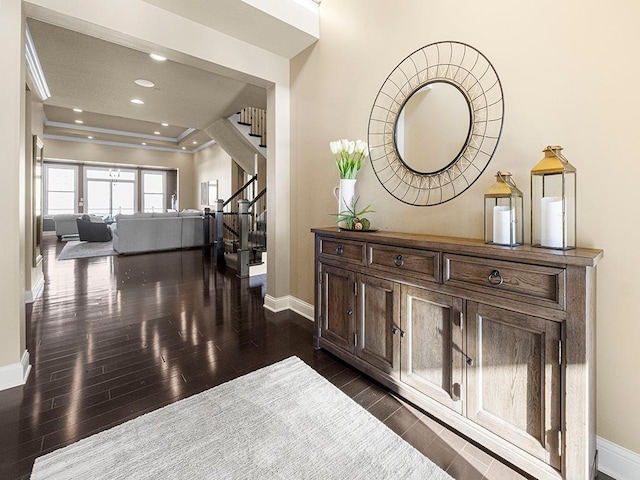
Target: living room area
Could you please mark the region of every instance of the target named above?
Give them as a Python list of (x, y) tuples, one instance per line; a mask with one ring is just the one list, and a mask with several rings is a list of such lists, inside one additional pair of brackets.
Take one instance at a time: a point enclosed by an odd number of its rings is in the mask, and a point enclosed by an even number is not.
[[(595, 468), (619, 480), (640, 478), (640, 417), (632, 414), (640, 389), (634, 359), (638, 327), (634, 294), (640, 281), (640, 270), (632, 252), (639, 228), (633, 221), (637, 196), (633, 130), (640, 102), (620, 80), (640, 72), (637, 53), (639, 4), (629, 2), (611, 7), (574, 1), (515, 4), (505, 1), (448, 3), (435, 1), (323, 0), (322, 6), (304, 0), (181, 2), (146, 0), (88, 2), (81, 0), (10, 0), (0, 3), (0, 51), (6, 71), (0, 78), (0, 133), (4, 162), (0, 185), (4, 201), (0, 336), (0, 388), (4, 406), (2, 421), (13, 441), (3, 443), (21, 477), (36, 454), (128, 419), (127, 407), (142, 413), (162, 405), (151, 397), (173, 400), (279, 360), (279, 354), (295, 354), (373, 410), (396, 424), (403, 439), (446, 437), (435, 450), (455, 454), (466, 464), (450, 471), (461, 478), (483, 478), (495, 460), (468, 453), (466, 445), (421, 417), (394, 417), (396, 395), (382, 394), (346, 363), (363, 365), (361, 313), (387, 307), (378, 338), (393, 341), (393, 369), (368, 370), (404, 387), (405, 353), (413, 338), (405, 323), (412, 302), (427, 298), (426, 317), (432, 309), (454, 313), (435, 332), (451, 347), (435, 360), (454, 358), (456, 380), (439, 382), (458, 411), (424, 393), (419, 399), (474, 438), (490, 438), (500, 452), (537, 478), (592, 478)], [(264, 107), (268, 124), (263, 185), (269, 188), (268, 273), (259, 287), (205, 262), (200, 247), (182, 248), (184, 213), (218, 207), (211, 199), (227, 199), (254, 174), (254, 158), (231, 153), (228, 126), (182, 101), (208, 76), (192, 70), (185, 81), (174, 83), (184, 111), (201, 123), (149, 113), (170, 87), (155, 75), (173, 63), (249, 84), (261, 91), (260, 103), (244, 101), (254, 90), (237, 89), (220, 101), (228, 122), (242, 104)], [(473, 51), (490, 61), (491, 92), (501, 90), (500, 115), (473, 120), (480, 113), (455, 89), (470, 120), (461, 131), (474, 136), (488, 122), (501, 127), (490, 139), (496, 150), (476, 149), (488, 165), (449, 161), (428, 165), (405, 163), (395, 141), (401, 108), (382, 86), (415, 80), (411, 69), (452, 57), (455, 68), (433, 69), (437, 79), (461, 74)], [(26, 64), (31, 60), (26, 28), (42, 44), (37, 22), (55, 27), (62, 44), (76, 45), (77, 33), (133, 50), (134, 63), (112, 54), (98, 56), (121, 73), (145, 64), (146, 73), (109, 77), (107, 68), (85, 73), (80, 52), (58, 56), (76, 78), (65, 82), (79, 90), (96, 77), (110, 78), (84, 104), (43, 102)], [(542, 152), (560, 144), (577, 172), (572, 205), (572, 242), (548, 252), (534, 242), (536, 222), (532, 169)], [(362, 228), (378, 232), (335, 232), (336, 186), (344, 180), (335, 169), (330, 142), (343, 138), (366, 140), (375, 152), (363, 164), (353, 193), (374, 211)], [(489, 219), (486, 195), (498, 176), (513, 178), (522, 193), (518, 221), (523, 245), (488, 245)], [(167, 223), (182, 224), (171, 231), (171, 249), (135, 251), (137, 241), (151, 246), (169, 230), (151, 227), (123, 242), (134, 250), (119, 256), (114, 248), (117, 215), (166, 215)], [(65, 232), (55, 236), (55, 215), (71, 215), (77, 230), (80, 216), (112, 239), (84, 245), (108, 245), (111, 255), (60, 260), (63, 248), (79, 240)], [(343, 341), (345, 362), (307, 349), (314, 336), (346, 326), (333, 337)], [(45, 166), (76, 168), (71, 190), (46, 190)], [(607, 252), (585, 279), (575, 275), (575, 248)], [(513, 412), (523, 436), (511, 442), (513, 431), (485, 407), (507, 398), (497, 410)], [(512, 289), (555, 295), (553, 305), (541, 298), (515, 303)], [(71, 206), (55, 213), (44, 207), (48, 193), (70, 198)], [(546, 320), (511, 337), (504, 333), (521, 324), (518, 314)], [(125, 169), (135, 172), (132, 200), (111, 201), (126, 189)], [(441, 239), (426, 248), (423, 236), (465, 239), (480, 244), (472, 249)], [(283, 41), (280, 28), (288, 22), (309, 44)], [(165, 174), (162, 193), (143, 187), (146, 174)], [(430, 277), (392, 273), (417, 263), (434, 271)], [(508, 391), (511, 372), (523, 409), (511, 410)], [(123, 111), (111, 111), (96, 130), (93, 114), (111, 102)], [(553, 280), (522, 279), (531, 268), (546, 272), (558, 268)], [(429, 54), (444, 43), (467, 46), (463, 62), (451, 49)], [(94, 182), (111, 200), (93, 203), (87, 182)], [(129, 112), (147, 115), (142, 130), (128, 124)], [(478, 356), (483, 340), (512, 337)], [(403, 99), (427, 85), (420, 79), (400, 92)], [(469, 262), (467, 257), (498, 260), (499, 266), (484, 271), (490, 262)], [(302, 22), (304, 9), (319, 12), (315, 21)], [(454, 198), (438, 196), (455, 179)], [(622, 77), (598, 65), (622, 65)], [(495, 377), (487, 369), (491, 358), (500, 359)], [(126, 95), (114, 96), (115, 85), (132, 89)], [(328, 326), (327, 313), (347, 320)], [(48, 41), (37, 49), (44, 66)], [(127, 362), (135, 362), (144, 373), (129, 372)], [(31, 153), (44, 144), (41, 164)], [(37, 218), (50, 223), (42, 237)], [(435, 204), (417, 205), (422, 194)], [(532, 415), (529, 405), (550, 415)], [(431, 263), (419, 254), (432, 249)], [(75, 313), (85, 327), (72, 326)], [(382, 293), (369, 303), (373, 288)], [(232, 369), (218, 360), (227, 355)], [(205, 147), (214, 134), (221, 140)], [(448, 297), (421, 296), (426, 291)], [(615, 177), (616, 189), (604, 180)]]
[[(41, 204), (33, 204), (44, 234), (54, 231), (60, 241), (68, 241), (60, 259), (97, 254), (111, 254), (106, 242), (112, 242), (114, 255), (197, 247), (213, 240), (205, 235), (205, 208), (215, 212), (218, 199), (225, 201), (225, 244), (232, 255), (239, 247), (238, 221), (231, 222), (231, 215), (239, 211), (238, 200), (249, 200), (253, 229), (257, 215), (266, 226), (266, 92), (263, 87), (171, 60), (158, 54), (149, 55), (132, 48), (29, 17), (26, 24), (30, 90), (27, 94), (29, 129), (44, 146), (43, 159), (33, 167), (34, 181), (42, 187)], [(228, 232), (235, 232), (236, 238), (230, 238)], [(266, 241), (261, 248), (266, 255)], [(81, 80), (75, 73), (82, 71)]]

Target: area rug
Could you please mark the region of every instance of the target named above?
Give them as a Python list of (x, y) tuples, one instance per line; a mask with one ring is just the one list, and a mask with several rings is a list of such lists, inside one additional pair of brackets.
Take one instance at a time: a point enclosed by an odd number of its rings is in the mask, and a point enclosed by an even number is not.
[(103, 242), (88, 242), (75, 240), (73, 241), (67, 241), (59, 255), (58, 260), (65, 260), (81, 258), (118, 255), (113, 249), (113, 241)]
[(290, 358), (137, 418), (36, 459), (31, 479), (240, 479), (410, 479), (451, 480), (450, 476), (443, 471), (298, 358)]

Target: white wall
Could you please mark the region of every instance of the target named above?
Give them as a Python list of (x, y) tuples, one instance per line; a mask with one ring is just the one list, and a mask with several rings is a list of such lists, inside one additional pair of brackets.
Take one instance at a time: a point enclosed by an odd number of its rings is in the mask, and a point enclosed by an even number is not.
[[(529, 195), (529, 172), (541, 157), (544, 146), (558, 144), (578, 171), (578, 246), (604, 249), (604, 259), (598, 268), (597, 393), (598, 435), (635, 452), (640, 452), (640, 417), (637, 413), (640, 384), (636, 354), (640, 331), (636, 297), (640, 282), (640, 257), (634, 253), (640, 227), (636, 221), (639, 198), (636, 182), (640, 175), (636, 144), (640, 97), (634, 93), (635, 80), (640, 74), (640, 29), (636, 26), (640, 13), (640, 2), (624, 1), (603, 4), (594, 0), (519, 2), (501, 0), (442, 2), (419, 0), (392, 2), (385, 0), (323, 0), (321, 7), (321, 41), (292, 60), (291, 134), (292, 241), (291, 276), (292, 296), (313, 304), (313, 239), (309, 228), (332, 225), (336, 202), (331, 192), (339, 180), (327, 142), (338, 138), (365, 139), (371, 106), (384, 80), (403, 58), (422, 46), (438, 41), (455, 40), (470, 44), (489, 57), (502, 81), (505, 101), (505, 120), (502, 138), (491, 164), (476, 183), (457, 199), (437, 207), (412, 207), (395, 200), (380, 186), (369, 163), (360, 171), (356, 189), (364, 205), (371, 203), (376, 213), (370, 216), (376, 229), (483, 238), (483, 197), (498, 170), (510, 171), (527, 199)], [(528, 199), (524, 207), (528, 224), (530, 207)]]

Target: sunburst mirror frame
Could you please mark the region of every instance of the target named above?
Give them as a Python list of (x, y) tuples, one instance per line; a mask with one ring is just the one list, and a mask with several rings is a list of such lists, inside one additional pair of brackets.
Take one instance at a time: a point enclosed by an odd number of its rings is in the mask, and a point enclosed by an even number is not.
[[(417, 50), (405, 58), (391, 73), (382, 85), (371, 110), (368, 129), (369, 153), (374, 172), (385, 189), (403, 203), (418, 206), (432, 206), (447, 202), (464, 192), (476, 181), (488, 165), (497, 147), (501, 135), (504, 115), (504, 104), (501, 82), (491, 63), (483, 54), (474, 48), (461, 42), (447, 41), (430, 44)], [(410, 167), (402, 158), (398, 151), (395, 134), (398, 117), (405, 104), (414, 93), (425, 86), (437, 82), (447, 83), (457, 88), (464, 96), (469, 107), (470, 125), (466, 140), (461, 150), (448, 164), (434, 172), (419, 172)]]

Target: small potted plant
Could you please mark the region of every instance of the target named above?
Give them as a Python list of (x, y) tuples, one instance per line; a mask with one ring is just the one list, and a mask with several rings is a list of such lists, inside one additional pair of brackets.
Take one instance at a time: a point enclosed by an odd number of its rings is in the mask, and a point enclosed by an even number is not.
[(369, 205), (360, 211), (358, 211), (357, 204), (359, 197), (353, 199), (351, 205), (346, 205), (346, 210), (342, 211), (337, 214), (337, 223), (345, 228), (349, 230), (370, 231), (370, 221), (362, 215), (369, 213), (375, 213)]

